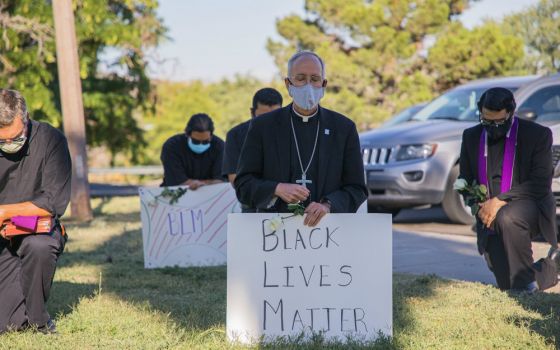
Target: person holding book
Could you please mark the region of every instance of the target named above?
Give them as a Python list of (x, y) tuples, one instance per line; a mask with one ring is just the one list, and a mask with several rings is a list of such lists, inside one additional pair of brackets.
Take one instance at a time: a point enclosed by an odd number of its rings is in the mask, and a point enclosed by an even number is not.
[(57, 330), (46, 308), (58, 258), (62, 254), (67, 237), (58, 219), (64, 214), (70, 199), (71, 185), (71, 161), (66, 138), (60, 131), (48, 124), (30, 119), (24, 97), (16, 90), (0, 89), (0, 269), (0, 333), (10, 330), (35, 329), (44, 333), (53, 333)]

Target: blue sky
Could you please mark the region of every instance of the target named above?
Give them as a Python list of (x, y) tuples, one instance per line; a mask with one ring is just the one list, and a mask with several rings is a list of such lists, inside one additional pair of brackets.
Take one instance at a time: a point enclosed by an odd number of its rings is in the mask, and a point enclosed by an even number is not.
[[(236, 74), (249, 74), (264, 80), (269, 80), (279, 73), (271, 57), (266, 50), (267, 38), (279, 39), (275, 25), (276, 20), (290, 14), (304, 14), (303, 0), (160, 0), (159, 15), (169, 29), (168, 36), (172, 39), (159, 46), (152, 54), (150, 73), (151, 77), (178, 81), (198, 79), (205, 81), (216, 81), (226, 77), (232, 77)], [(538, 0), (482, 0), (475, 3), (461, 16), (461, 20), (469, 29), (479, 24), (486, 18), (499, 19), (508, 14), (520, 10), (538, 2)]]

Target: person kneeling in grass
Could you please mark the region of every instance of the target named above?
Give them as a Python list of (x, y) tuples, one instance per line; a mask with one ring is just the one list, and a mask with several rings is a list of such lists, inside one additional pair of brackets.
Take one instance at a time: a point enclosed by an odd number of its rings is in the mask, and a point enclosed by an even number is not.
[(214, 125), (212, 119), (206, 114), (200, 113), (191, 116), (186, 126), (184, 134), (178, 134), (171, 137), (164, 143), (161, 153), (161, 159), (164, 170), (164, 178), (161, 187), (174, 186), (188, 186), (190, 190), (195, 190), (202, 186), (224, 182), (225, 178), (221, 173), (222, 163), (224, 148), (224, 142), (218, 137), (214, 135)]
[(552, 259), (534, 263), (530, 240), (540, 233), (551, 246), (549, 257), (555, 259), (558, 250), (555, 202), (551, 189), (553, 173), (552, 162), (552, 134), (550, 129), (536, 123), (518, 118), (514, 113), (516, 106), (513, 93), (505, 88), (496, 87), (488, 90), (482, 94), (478, 103), (480, 123), (464, 131), (460, 159), (460, 178), (467, 184), (477, 183), (484, 186), (485, 199), (479, 205), (480, 210), (475, 210), (477, 223), (476, 227), (479, 253), (484, 255), (490, 270), (494, 273), (498, 287), (503, 290), (513, 289), (532, 293), (538, 290), (543, 290), (557, 283), (557, 270)]
[(0, 288), (0, 333), (10, 330), (35, 329), (45, 333), (55, 333), (56, 328), (46, 308), (58, 258), (63, 251), (66, 240), (66, 236), (59, 220), (64, 213), (69, 202), (71, 189), (71, 161), (66, 138), (61, 132), (48, 124), (29, 119), (25, 100), (19, 92), (12, 90), (0, 89)]

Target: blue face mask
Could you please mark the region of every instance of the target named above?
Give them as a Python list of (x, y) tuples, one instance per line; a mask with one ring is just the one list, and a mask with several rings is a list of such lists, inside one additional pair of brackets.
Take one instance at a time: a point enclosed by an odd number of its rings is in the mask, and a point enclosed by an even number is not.
[(210, 143), (206, 144), (195, 144), (193, 143), (191, 138), (189, 136), (188, 141), (188, 145), (189, 147), (194, 153), (201, 154), (208, 150), (210, 147)]
[(324, 87), (315, 87), (310, 84), (307, 84), (303, 86), (297, 87), (291, 84), (288, 87), (289, 91), (289, 95), (293, 98), (294, 103), (301, 108), (307, 110), (311, 110), (315, 108), (319, 103), (321, 99), (324, 95)]

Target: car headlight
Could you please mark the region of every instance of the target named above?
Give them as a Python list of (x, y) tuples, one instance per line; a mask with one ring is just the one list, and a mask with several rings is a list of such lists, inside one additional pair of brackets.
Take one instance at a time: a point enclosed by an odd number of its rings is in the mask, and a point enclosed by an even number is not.
[(421, 159), (426, 159), (432, 156), (435, 152), (437, 148), (437, 144), (414, 144), (412, 145), (406, 145), (398, 146), (393, 149), (392, 156), (392, 161), (403, 161)]

